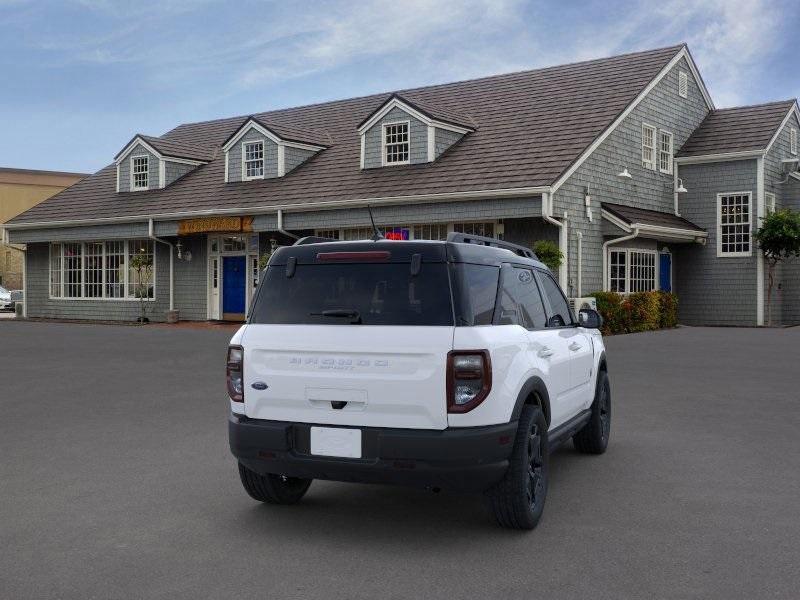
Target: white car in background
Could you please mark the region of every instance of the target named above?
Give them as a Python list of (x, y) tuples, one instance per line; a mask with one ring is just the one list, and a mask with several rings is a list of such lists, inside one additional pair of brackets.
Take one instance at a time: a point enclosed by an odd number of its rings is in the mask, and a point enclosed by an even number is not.
[(10, 291), (1, 286), (0, 287), (0, 311), (13, 311), (15, 303), (12, 299)]

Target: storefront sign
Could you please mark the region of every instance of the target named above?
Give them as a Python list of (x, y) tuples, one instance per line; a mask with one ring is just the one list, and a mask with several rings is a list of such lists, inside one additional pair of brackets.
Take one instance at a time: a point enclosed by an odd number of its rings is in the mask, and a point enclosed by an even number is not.
[(179, 222), (178, 235), (183, 235), (214, 232), (252, 232), (253, 217), (207, 217), (203, 218), (183, 220)]

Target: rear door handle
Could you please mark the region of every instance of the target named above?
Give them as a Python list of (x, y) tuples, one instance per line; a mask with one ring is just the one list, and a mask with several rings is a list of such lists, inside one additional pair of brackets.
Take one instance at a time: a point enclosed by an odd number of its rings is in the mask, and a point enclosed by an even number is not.
[(546, 347), (542, 347), (538, 352), (537, 355), (542, 358), (548, 358), (553, 355), (554, 352), (549, 348), (545, 346)]
[(581, 349), (582, 347), (581, 345), (576, 342), (572, 342), (569, 346), (569, 349), (572, 351), (577, 351)]

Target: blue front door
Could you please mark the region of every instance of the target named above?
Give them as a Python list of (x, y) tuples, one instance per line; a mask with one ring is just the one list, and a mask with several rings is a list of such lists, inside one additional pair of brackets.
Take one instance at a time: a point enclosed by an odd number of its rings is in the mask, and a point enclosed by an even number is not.
[(223, 319), (229, 314), (229, 318), (243, 318), (245, 311), (245, 294), (246, 266), (245, 257), (241, 256), (235, 256), (233, 257), (223, 257)]
[(660, 275), (659, 280), (660, 284), (660, 288), (662, 291), (671, 292), (672, 285), (671, 268), (671, 254), (665, 253), (661, 253), (659, 267)]

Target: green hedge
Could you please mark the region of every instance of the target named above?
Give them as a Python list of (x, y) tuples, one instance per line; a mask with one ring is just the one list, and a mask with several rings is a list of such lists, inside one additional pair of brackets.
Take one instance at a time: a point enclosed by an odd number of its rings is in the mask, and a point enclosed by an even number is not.
[(613, 292), (597, 292), (590, 294), (596, 298), (598, 311), (604, 319), (603, 334), (629, 333), (675, 327), (677, 323), (677, 296), (672, 293), (658, 291), (633, 293), (626, 296)]

